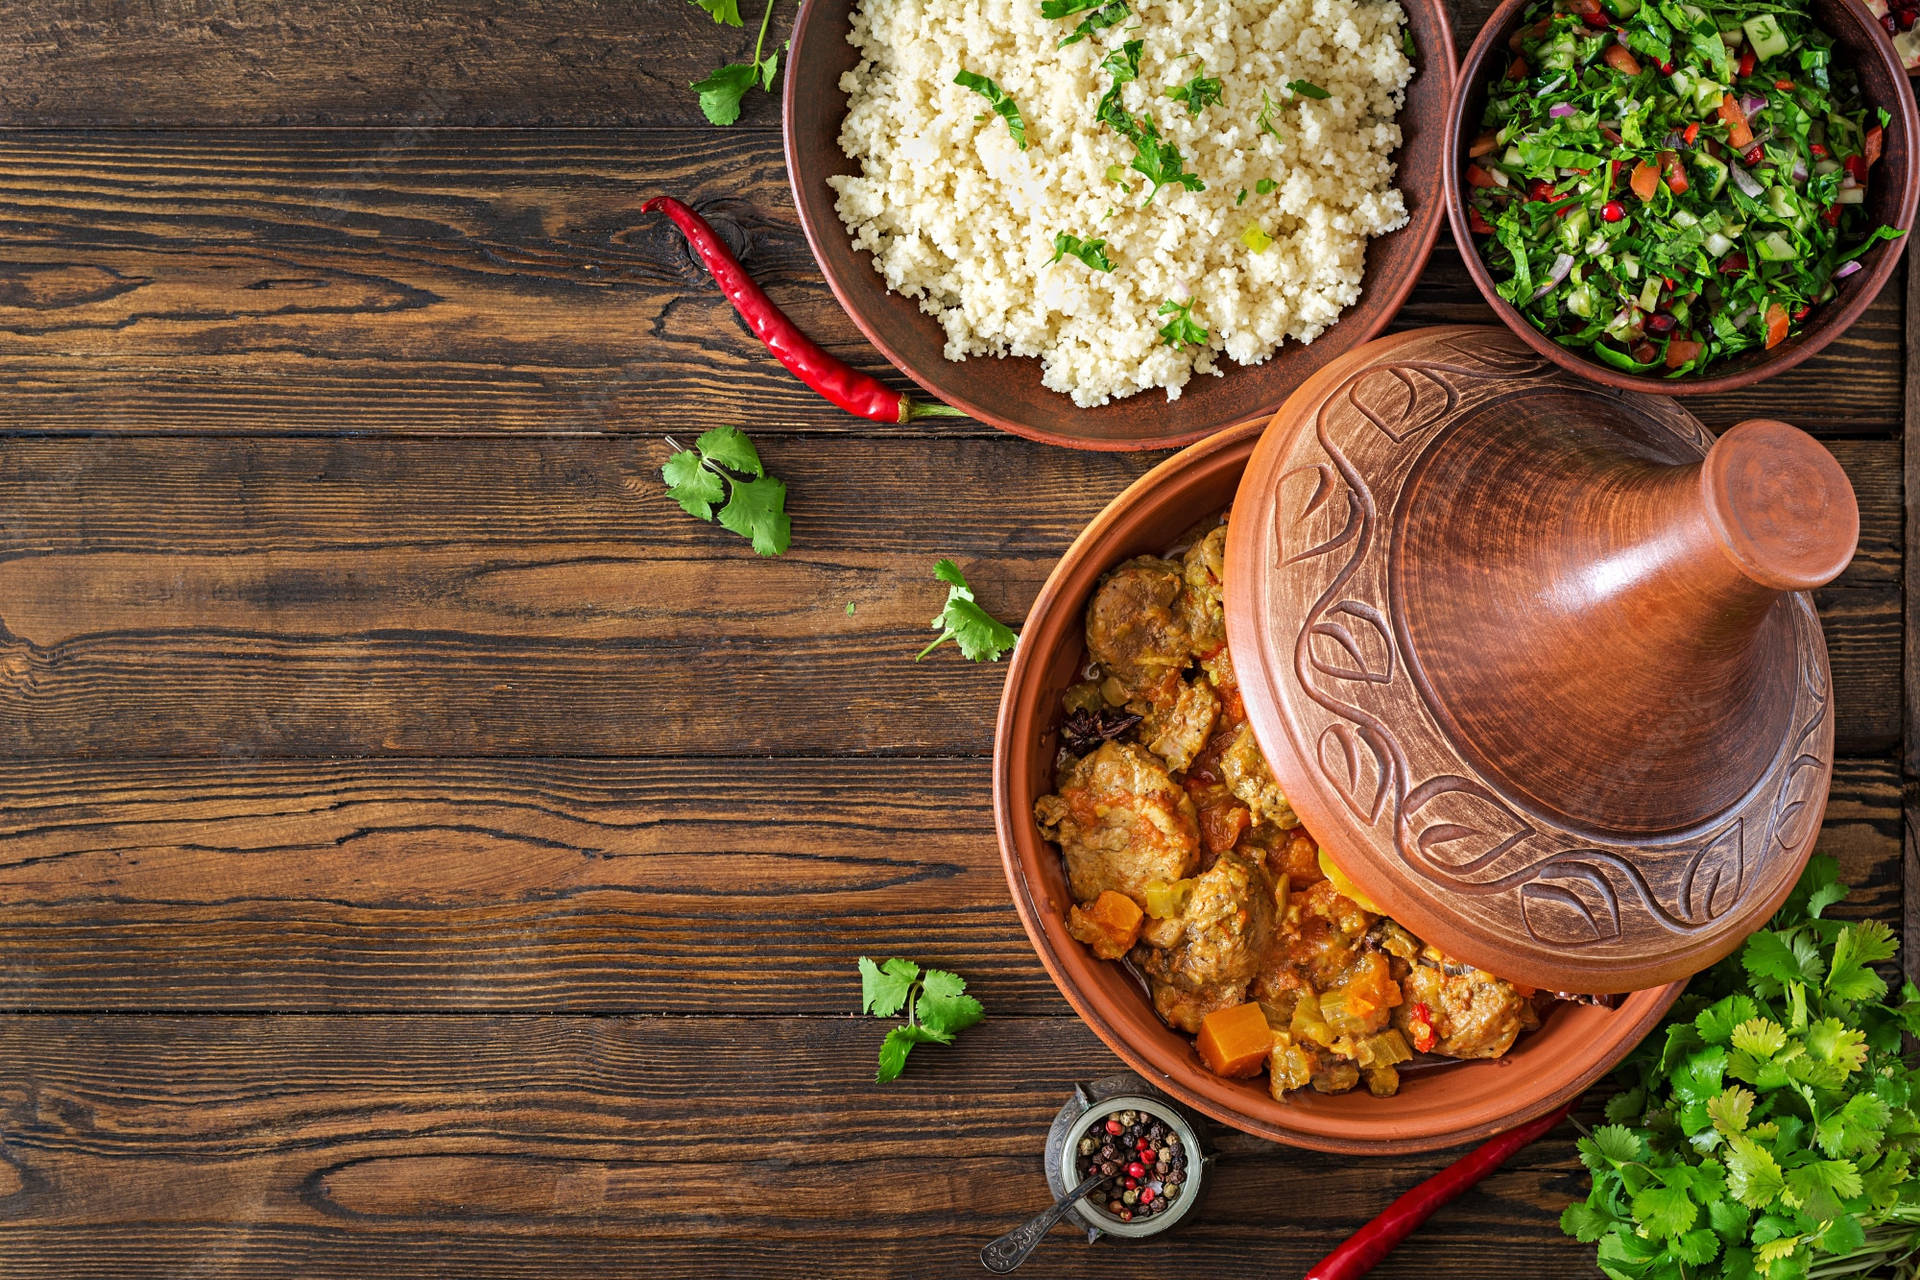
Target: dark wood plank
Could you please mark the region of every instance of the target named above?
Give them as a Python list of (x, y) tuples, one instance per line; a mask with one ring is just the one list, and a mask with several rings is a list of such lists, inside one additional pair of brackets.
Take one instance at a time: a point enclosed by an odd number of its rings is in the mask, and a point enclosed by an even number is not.
[[(0, 432), (326, 433), (652, 433), (739, 423), (813, 433), (892, 434), (917, 440), (991, 436), (979, 423), (882, 427), (834, 410), (790, 377), (745, 330), (666, 221), (637, 213), (647, 196), (674, 191), (700, 206), (783, 308), (831, 350), (878, 374), (887, 371), (835, 303), (804, 244), (790, 201), (776, 135), (685, 128), (658, 132), (417, 131), (400, 142), (378, 130), (0, 133)], [(1827, 352), (1752, 391), (1689, 401), (1712, 427), (1760, 414), (1795, 417), (1823, 436), (1893, 435), (1902, 420), (1900, 293), (1893, 289)], [(1443, 245), (1399, 324), (1492, 321), (1452, 248)]]
[[(7, 766), (0, 776), (0, 1007), (19, 1009), (532, 1010), (811, 1013), (846, 1011), (856, 1002), (855, 957), (906, 954), (965, 973), (991, 1008), (1004, 1013), (1065, 1013), (1012, 913), (995, 845), (985, 760), (755, 761), (397, 761)], [(1900, 914), (1901, 795), (1892, 761), (1842, 760), (1820, 843), (1859, 888), (1855, 908), (1890, 919)]]
[[(1002, 669), (962, 663), (950, 650), (914, 664), (945, 591), (930, 575), (939, 555), (957, 558), (990, 608), (1017, 622), (1069, 540), (1149, 460), (1059, 452), (1019, 441), (794, 440), (762, 435), (767, 463), (791, 485), (795, 546), (780, 560), (756, 558), (742, 539), (688, 517), (666, 497), (654, 474), (667, 446), (605, 439), (459, 439), (428, 448), (373, 440), (20, 440), (0, 449), (0, 760), (93, 756), (973, 754), (989, 750)], [(1874, 517), (1883, 569), (1819, 594), (1835, 669), (1843, 753), (1886, 752), (1899, 736), (1900, 597), (1883, 572), (1891, 512)], [(1885, 443), (1864, 442), (1841, 452), (1867, 474), (1885, 463)]]
[[(870, 1082), (880, 1025), (865, 1019), (14, 1018), (0, 1023), (0, 1054), (31, 1088), (0, 1088), (0, 1120), (5, 1126), (0, 1247), (10, 1277), (514, 1277), (584, 1274), (591, 1267), (640, 1276), (962, 1276), (976, 1273), (978, 1247), (1046, 1203), (1039, 1153), (1048, 1122), (1077, 1075), (1106, 1075), (1117, 1064), (1075, 1019), (991, 1017), (950, 1049), (920, 1051), (896, 1085)], [(1130, 1274), (1295, 1275), (1404, 1187), (1442, 1166), (1448, 1153), (1369, 1160), (1321, 1156), (1232, 1136), (1193, 1220), (1162, 1241), (1092, 1249), (1062, 1228), (1021, 1274), (1074, 1277), (1123, 1265)], [(1423, 1227), (1419, 1240), (1374, 1273), (1385, 1278), (1585, 1275), (1592, 1250), (1560, 1235), (1554, 1218), (1584, 1185), (1566, 1125)]]

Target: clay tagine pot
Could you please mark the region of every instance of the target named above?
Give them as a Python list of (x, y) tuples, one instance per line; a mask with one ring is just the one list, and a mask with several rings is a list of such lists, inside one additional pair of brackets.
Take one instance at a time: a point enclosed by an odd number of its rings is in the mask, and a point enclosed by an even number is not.
[[(1070, 549), (1035, 603), (1009, 674), (995, 749), (995, 814), (1013, 898), (1043, 963), (1088, 1024), (1129, 1064), (1181, 1100), (1243, 1130), (1323, 1149), (1380, 1153), (1453, 1145), (1518, 1123), (1573, 1097), (1617, 1062), (1659, 1019), (1689, 975), (1732, 951), (1777, 908), (1805, 863), (1821, 821), (1832, 767), (1832, 711), (1825, 646), (1807, 591), (1840, 573), (1857, 541), (1857, 508), (1844, 472), (1813, 439), (1780, 422), (1744, 422), (1717, 441), (1673, 400), (1600, 387), (1562, 372), (1501, 330), (1449, 326), (1382, 338), (1341, 358), (1302, 385), (1266, 428), (1223, 433), (1172, 458), (1119, 496)], [(1630, 992), (1615, 1009), (1561, 1003), (1503, 1059), (1408, 1074), (1398, 1096), (1267, 1094), (1264, 1082), (1213, 1077), (1120, 965), (1097, 960), (1064, 931), (1069, 895), (1058, 851), (1039, 836), (1031, 805), (1051, 788), (1061, 696), (1084, 660), (1083, 612), (1101, 573), (1131, 555), (1159, 552), (1231, 502), (1225, 581), (1228, 639), (1252, 727), (1283, 791), (1327, 853), (1386, 913), (1453, 956), (1523, 984), (1561, 992)]]

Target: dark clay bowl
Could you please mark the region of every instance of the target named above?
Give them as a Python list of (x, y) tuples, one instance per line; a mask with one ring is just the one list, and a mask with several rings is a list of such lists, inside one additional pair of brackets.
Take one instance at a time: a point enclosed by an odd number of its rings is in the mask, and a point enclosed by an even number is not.
[(784, 88), (784, 139), (790, 180), (804, 232), (822, 272), (838, 301), (869, 341), (929, 393), (981, 421), (1028, 438), (1069, 447), (1116, 451), (1178, 446), (1271, 413), (1310, 373), (1382, 332), (1404, 301), (1429, 257), (1443, 217), (1441, 174), (1447, 148), (1442, 123), (1457, 71), (1444, 0), (1401, 0), (1417, 50), (1417, 73), (1407, 87), (1396, 179), (1410, 212), (1409, 224), (1369, 244), (1361, 299), (1309, 346), (1287, 340), (1266, 362), (1248, 368), (1224, 361), (1224, 376), (1196, 375), (1171, 404), (1156, 388), (1090, 410), (1043, 386), (1038, 359), (977, 357), (955, 362), (944, 358), (945, 332), (913, 299), (888, 291), (867, 253), (855, 251), (826, 178), (858, 172), (837, 141), (847, 106), (838, 82), (859, 60), (848, 38), (852, 0), (804, 0), (795, 20)]
[(1203, 1066), (1188, 1037), (1161, 1024), (1139, 984), (1117, 963), (1100, 960), (1066, 932), (1065, 915), (1072, 901), (1059, 851), (1041, 837), (1032, 812), (1035, 799), (1051, 790), (1061, 696), (1084, 660), (1083, 616), (1096, 581), (1107, 568), (1135, 554), (1160, 553), (1201, 519), (1230, 505), (1264, 422), (1221, 433), (1168, 459), (1120, 494), (1071, 545), (1033, 604), (1010, 667), (998, 718), (993, 768), (995, 820), (1005, 870), (1016, 909), (1039, 957), (1065, 998), (1101, 1039), (1133, 1069), (1181, 1102), (1250, 1134), (1322, 1151), (1388, 1155), (1442, 1148), (1479, 1139), (1541, 1115), (1576, 1096), (1625, 1056), (1651, 1029), (1685, 986), (1681, 982), (1629, 994), (1616, 1009), (1562, 1004), (1500, 1060), (1456, 1063), (1406, 1073), (1397, 1096), (1376, 1100), (1364, 1090), (1332, 1096), (1305, 1091), (1278, 1102), (1268, 1094), (1265, 1077), (1230, 1081)]
[[(1672, 378), (1627, 373), (1565, 348), (1536, 329), (1522, 313), (1498, 295), (1492, 274), (1468, 225), (1464, 173), (1467, 150), (1479, 131), (1489, 80), (1504, 73), (1509, 40), (1532, 0), (1505, 0), (1485, 23), (1466, 57), (1444, 130), (1450, 144), (1443, 179), (1448, 218), (1463, 258), (1484, 299), (1510, 329), (1536, 351), (1571, 372), (1612, 387), (1675, 395), (1737, 390), (1801, 363), (1839, 336), (1867, 309), (1890, 277), (1905, 246), (1905, 237), (1877, 245), (1862, 258), (1862, 269), (1837, 284), (1837, 296), (1814, 311), (1804, 329), (1771, 350), (1751, 351), (1713, 365), (1703, 374)], [(1883, 155), (1871, 176), (1865, 208), (1876, 223), (1911, 229), (1920, 195), (1920, 170), (1915, 163), (1916, 132), (1920, 125), (1908, 76), (1887, 35), (1863, 6), (1850, 0), (1809, 0), (1815, 21), (1834, 38), (1841, 55), (1857, 69), (1866, 102), (1889, 112)]]

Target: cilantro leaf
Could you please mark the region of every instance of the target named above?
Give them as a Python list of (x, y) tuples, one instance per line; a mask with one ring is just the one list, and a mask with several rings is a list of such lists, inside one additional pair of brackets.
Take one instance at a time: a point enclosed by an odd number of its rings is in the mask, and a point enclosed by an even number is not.
[(790, 543), (791, 522), (784, 510), (786, 488), (782, 481), (770, 477), (751, 481), (733, 483), (729, 502), (719, 511), (719, 521), (723, 527), (750, 539), (756, 554), (768, 557), (784, 554)]
[(1585, 1243), (1596, 1243), (1616, 1221), (1582, 1201), (1574, 1201), (1567, 1206), (1561, 1217), (1561, 1225), (1563, 1232)]
[(1132, 119), (1133, 132), (1129, 136), (1136, 146), (1136, 153), (1129, 167), (1147, 177), (1152, 186), (1145, 203), (1150, 204), (1163, 186), (1178, 185), (1189, 191), (1205, 191), (1205, 184), (1197, 175), (1185, 169), (1185, 160), (1176, 143), (1161, 136), (1154, 120), (1148, 114)]
[(1050, 2), (1042, 5), (1042, 17), (1066, 16), (1070, 13), (1093, 10), (1082, 18), (1071, 33), (1059, 41), (1056, 47), (1065, 47), (1083, 40), (1096, 31), (1118, 25), (1129, 16), (1128, 0), (1110, 0), (1103, 4), (1098, 0), (1093, 0), (1089, 3), (1077, 1), (1056, 14), (1047, 11), (1058, 7)]
[(1103, 272), (1111, 272), (1115, 267), (1105, 252), (1107, 241), (1103, 239), (1084, 240), (1068, 232), (1058, 232), (1054, 238), (1054, 254), (1050, 262), (1057, 263), (1065, 256), (1070, 255), (1077, 258), (1091, 269)]
[(1711, 1262), (1719, 1254), (1720, 1240), (1711, 1228), (1702, 1227), (1686, 1231), (1671, 1241), (1670, 1246), (1675, 1257), (1682, 1262), (1695, 1266), (1701, 1266)]
[(737, 0), (691, 0), (695, 4), (708, 13), (717, 24), (739, 27), (743, 24), (739, 11)]
[(980, 1022), (985, 1014), (978, 999), (964, 994), (965, 981), (945, 970), (928, 970), (922, 978), (922, 990), (917, 1009), (917, 1015), (922, 1025), (949, 1040), (957, 1033)]
[(720, 475), (703, 466), (700, 454), (690, 449), (674, 453), (660, 471), (670, 494), (687, 513), (707, 522), (713, 520), (714, 506), (725, 499), (725, 484)]
[[(1577, 1144), (1586, 1163), (1593, 1169), (1595, 1162), (1612, 1165), (1638, 1162), (1646, 1153), (1644, 1143), (1637, 1133), (1618, 1124), (1599, 1127), (1593, 1130), (1590, 1138), (1580, 1140)], [(1594, 1159), (1586, 1159), (1590, 1153)]]
[(746, 435), (735, 427), (717, 427), (701, 435), (693, 450), (679, 450), (670, 457), (661, 472), (669, 493), (686, 511), (700, 520), (713, 521), (717, 505), (720, 525), (751, 540), (755, 551), (764, 556), (777, 556), (789, 549), (791, 525), (784, 508), (786, 489), (782, 481), (766, 476), (758, 453)]
[(935, 577), (949, 584), (948, 598), (940, 614), (933, 619), (932, 626), (941, 630), (941, 635), (916, 655), (916, 662), (948, 640), (953, 640), (966, 659), (973, 661), (996, 661), (1017, 642), (1015, 633), (984, 610), (976, 601), (966, 578), (951, 560), (941, 559), (935, 566)]
[(1756, 1098), (1751, 1091), (1737, 1086), (1731, 1086), (1705, 1104), (1715, 1130), (1730, 1135), (1746, 1129)]
[(1186, 105), (1189, 116), (1197, 116), (1207, 107), (1221, 101), (1224, 87), (1219, 79), (1207, 76), (1203, 70), (1183, 84), (1166, 90), (1165, 97)]
[(1850, 1161), (1842, 1159), (1815, 1162), (1798, 1166), (1787, 1171), (1786, 1179), (1789, 1198), (1813, 1217), (1822, 1221), (1834, 1219), (1845, 1211), (1840, 1201), (1861, 1194), (1861, 1180), (1858, 1170)]
[(1267, 91), (1262, 88), (1262, 108), (1256, 119), (1256, 132), (1270, 135), (1277, 141), (1283, 140), (1277, 128), (1272, 122), (1272, 115), (1277, 110), (1279, 105), (1273, 101)]
[(1332, 97), (1329, 91), (1313, 83), (1302, 80), (1293, 80), (1288, 82), (1287, 88), (1293, 93), (1302, 97), (1318, 100), (1324, 100)]
[(1734, 1029), (1740, 1024), (1758, 1016), (1758, 1007), (1750, 997), (1737, 993), (1726, 997), (1698, 1014), (1693, 1023), (1706, 1043), (1725, 1045), (1730, 1042)]
[(1740, 1134), (1729, 1137), (1726, 1161), (1729, 1192), (1741, 1203), (1753, 1209), (1764, 1209), (1780, 1197), (1786, 1186), (1782, 1170), (1772, 1154), (1751, 1138)]
[(879, 1054), (879, 1061), (875, 1079), (877, 1083), (886, 1083), (898, 1078), (902, 1071), (909, 1053), (915, 1044), (933, 1042), (937, 1038), (923, 1028), (907, 1024), (892, 1028), (884, 1038)]
[(905, 1006), (915, 980), (920, 974), (919, 966), (913, 961), (895, 958), (878, 965), (865, 956), (859, 958), (858, 965), (862, 980), (862, 1012), (884, 1017), (894, 1016)]
[(733, 124), (740, 117), (742, 99), (758, 78), (758, 64), (728, 64), (718, 68), (703, 79), (689, 86), (698, 93), (700, 109), (711, 124), (722, 126)]
[(1881, 921), (1868, 921), (1846, 925), (1841, 929), (1834, 943), (1833, 954), (1825, 986), (1834, 997), (1845, 1000), (1877, 1000), (1887, 992), (1886, 981), (1866, 966), (1890, 960), (1898, 949), (1890, 928)]
[(1163, 345), (1174, 346), (1178, 351), (1190, 345), (1205, 347), (1210, 338), (1209, 331), (1194, 320), (1191, 314), (1193, 299), (1189, 298), (1178, 303), (1170, 299), (1163, 301), (1156, 314), (1173, 316), (1171, 320), (1158, 330)]
[(1011, 137), (1020, 150), (1025, 151), (1028, 146), (1024, 119), (1017, 104), (992, 78), (963, 69), (955, 75), (953, 83), (978, 93), (986, 99), (995, 114), (1005, 121)]
[(1731, 1033), (1731, 1042), (1734, 1048), (1757, 1058), (1768, 1058), (1780, 1052), (1787, 1044), (1787, 1031), (1778, 1024), (1763, 1018), (1752, 1018), (1734, 1027)]
[(1632, 1213), (1650, 1237), (1668, 1238), (1678, 1235), (1692, 1227), (1698, 1216), (1698, 1207), (1683, 1189), (1664, 1186), (1652, 1186), (1644, 1189), (1632, 1198)]
[(1792, 940), (1773, 930), (1762, 930), (1750, 936), (1741, 952), (1741, 962), (1751, 978), (1783, 984), (1796, 982), (1807, 983), (1819, 981), (1819, 974), (1813, 970), (1814, 957), (1812, 944), (1796, 935)]
[(1111, 50), (1099, 65), (1110, 74), (1115, 86), (1138, 79), (1143, 40), (1134, 38)]

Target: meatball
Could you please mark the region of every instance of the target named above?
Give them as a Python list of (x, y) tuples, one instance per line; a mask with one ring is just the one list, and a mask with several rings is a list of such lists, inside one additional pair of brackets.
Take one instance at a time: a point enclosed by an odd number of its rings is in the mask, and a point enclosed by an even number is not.
[(1192, 992), (1230, 989), (1242, 993), (1269, 950), (1274, 928), (1275, 901), (1272, 881), (1261, 866), (1239, 855), (1225, 854), (1195, 880), (1181, 917), (1182, 937), (1173, 948), (1149, 951), (1141, 965), (1148, 976)]
[(1140, 726), (1140, 737), (1151, 750), (1162, 758), (1171, 772), (1186, 772), (1206, 744), (1219, 711), (1219, 702), (1212, 689), (1203, 679), (1192, 682), (1180, 681), (1172, 699), (1148, 712)]
[(1450, 963), (1428, 947), (1401, 980), (1405, 1003), (1393, 1009), (1393, 1023), (1418, 1048), (1427, 1037), (1416, 1023), (1427, 1022), (1431, 1030), (1430, 1051), (1453, 1058), (1496, 1058), (1505, 1054), (1521, 1031), (1538, 1026), (1538, 1017), (1533, 1005), (1509, 983), (1486, 972)]
[(1178, 676), (1193, 660), (1193, 640), (1181, 605), (1186, 586), (1180, 565), (1152, 557), (1137, 557), (1109, 572), (1100, 584), (1086, 612), (1086, 641), (1090, 656), (1107, 672), (1107, 697), (1111, 702), (1159, 705), (1175, 696)]
[(1058, 794), (1041, 797), (1034, 809), (1044, 836), (1060, 845), (1067, 865), (1070, 886), (1077, 901), (1089, 902), (1106, 890), (1115, 890), (1143, 903), (1146, 884), (1155, 880), (1171, 882), (1189, 875), (1198, 863), (1199, 845), (1197, 818), (1192, 801), (1155, 756), (1134, 742), (1108, 742), (1063, 770)]
[(1220, 757), (1219, 769), (1222, 779), (1235, 796), (1248, 806), (1256, 823), (1270, 823), (1283, 829), (1290, 829), (1299, 825), (1299, 820), (1274, 779), (1261, 752), (1250, 725), (1243, 725), (1233, 743)]

